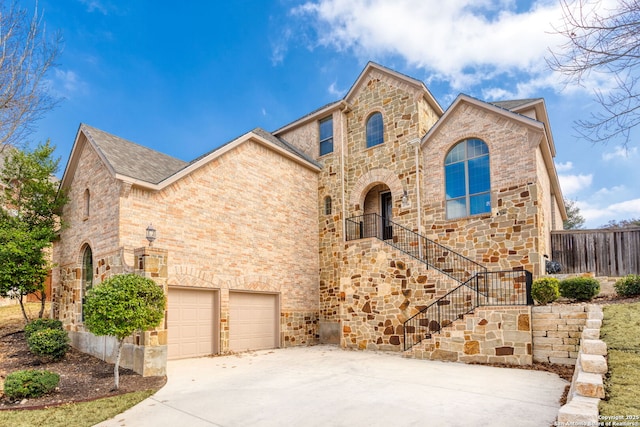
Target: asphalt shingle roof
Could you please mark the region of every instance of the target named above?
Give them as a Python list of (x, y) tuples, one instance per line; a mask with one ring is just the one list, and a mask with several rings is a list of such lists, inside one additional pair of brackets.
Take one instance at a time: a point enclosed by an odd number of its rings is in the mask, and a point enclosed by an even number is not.
[(99, 149), (116, 173), (139, 180), (155, 184), (160, 182), (188, 165), (186, 162), (124, 139), (87, 125), (83, 124), (81, 128), (84, 133), (95, 145)]

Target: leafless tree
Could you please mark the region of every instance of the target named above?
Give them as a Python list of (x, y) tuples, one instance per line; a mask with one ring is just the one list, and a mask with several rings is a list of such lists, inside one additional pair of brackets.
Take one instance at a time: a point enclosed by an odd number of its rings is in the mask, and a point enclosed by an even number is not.
[(595, 89), (595, 98), (602, 108), (588, 118), (576, 122), (576, 129), (580, 135), (593, 142), (605, 142), (616, 139), (621, 139), (624, 146), (628, 144), (631, 130), (640, 123), (640, 0), (618, 0), (613, 8), (601, 0), (560, 0), (563, 13), (563, 25), (554, 29), (565, 38), (565, 42), (557, 51), (553, 51), (548, 61), (551, 68), (564, 74), (568, 82), (584, 84), (593, 73), (600, 73), (609, 77), (612, 88)]
[(43, 20), (37, 8), (32, 16), (26, 9), (19, 7), (17, 0), (0, 0), (0, 153), (8, 145), (19, 146), (23, 145), (27, 136), (33, 131), (35, 122), (56, 105), (58, 98), (51, 94), (46, 80), (47, 72), (53, 67), (60, 52), (62, 42), (60, 33), (47, 34)]

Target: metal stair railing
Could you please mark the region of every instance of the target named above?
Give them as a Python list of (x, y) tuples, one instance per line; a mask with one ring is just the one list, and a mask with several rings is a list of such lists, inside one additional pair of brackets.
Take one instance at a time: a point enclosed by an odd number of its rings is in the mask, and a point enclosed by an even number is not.
[(433, 268), (455, 280), (459, 285), (418, 312), (404, 323), (404, 347), (405, 351), (434, 334), (451, 325), (480, 306), (533, 305), (531, 294), (532, 274), (525, 270), (495, 271), (490, 272), (482, 265), (444, 246), (392, 221), (377, 214), (371, 213), (346, 219), (346, 241), (368, 238), (376, 238), (417, 260), (423, 262), (429, 268)]
[(533, 305), (531, 294), (532, 274), (525, 270), (512, 270), (508, 271), (496, 271), (477, 274), (471, 279), (450, 291), (427, 306), (403, 323), (404, 337), (404, 350), (406, 351), (426, 338), (429, 338), (473, 311), (478, 307), (485, 306), (500, 306)]
[(428, 268), (433, 268), (456, 280), (459, 284), (463, 284), (478, 274), (486, 273), (486, 267), (450, 249), (407, 228), (377, 214), (371, 213), (346, 219), (346, 241), (375, 237), (402, 252), (426, 264)]

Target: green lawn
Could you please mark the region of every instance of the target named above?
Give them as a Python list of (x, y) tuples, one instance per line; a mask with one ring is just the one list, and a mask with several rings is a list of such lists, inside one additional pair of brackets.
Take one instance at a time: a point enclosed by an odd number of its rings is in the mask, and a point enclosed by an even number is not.
[(612, 304), (604, 307), (604, 319), (601, 331), (601, 339), (607, 343), (608, 349), (608, 359), (609, 371), (605, 379), (606, 399), (600, 402), (600, 414), (612, 416), (640, 416), (640, 400), (638, 396), (640, 392), (640, 302), (631, 304)]
[(81, 403), (69, 404), (42, 410), (26, 410), (0, 411), (0, 425), (4, 426), (21, 427), (43, 426), (52, 427), (88, 427), (113, 417), (133, 406), (155, 393), (154, 389), (142, 392), (138, 392)]

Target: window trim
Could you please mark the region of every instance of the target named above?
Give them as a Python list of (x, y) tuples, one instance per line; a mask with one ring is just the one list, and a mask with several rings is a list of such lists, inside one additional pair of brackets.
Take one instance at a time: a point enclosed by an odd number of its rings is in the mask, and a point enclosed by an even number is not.
[[(385, 143), (384, 132), (384, 117), (381, 111), (374, 111), (369, 114), (365, 122), (365, 145), (367, 149), (370, 148), (376, 147)], [(369, 144), (370, 138), (370, 133), (369, 124), (373, 118), (380, 116), (380, 125), (379, 136), (376, 136), (376, 141), (379, 141), (374, 144)], [(372, 139), (374, 137), (372, 134)]]
[[(459, 141), (451, 146), (451, 148), (446, 152), (443, 163), (444, 177), (445, 203), (445, 215), (447, 220), (452, 220), (469, 217), (491, 214), (492, 208), (491, 179), (490, 154), (488, 145), (483, 139), (475, 137), (470, 137)], [(483, 191), (471, 194), (470, 191), (471, 184), (469, 172), (469, 160), (478, 159), (483, 158), (486, 157), (488, 166), (488, 187), (487, 191)], [(449, 198), (447, 191), (449, 183), (447, 179), (447, 166), (449, 166), (462, 163), (464, 168), (464, 195), (457, 197), (453, 197)], [(489, 205), (487, 210), (477, 213), (471, 213), (471, 199), (478, 196), (488, 196)], [(449, 202), (457, 200), (464, 200), (465, 210), (464, 215), (454, 216), (450, 213)], [(487, 153), (469, 157), (469, 142), (473, 140), (481, 142), (484, 146)], [(447, 158), (454, 149), (464, 143), (464, 158), (447, 164)]]
[[(333, 123), (333, 114), (318, 121), (319, 141), (319, 156), (321, 157), (333, 153), (334, 149), (334, 143), (333, 145), (334, 140)], [(321, 130), (322, 128), (322, 124), (327, 122), (331, 122), (331, 132), (329, 137), (322, 138), (322, 134)], [(329, 150), (323, 153), (323, 144), (331, 146)]]

